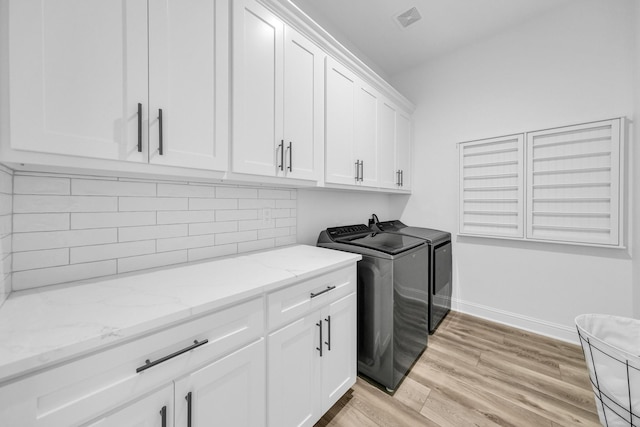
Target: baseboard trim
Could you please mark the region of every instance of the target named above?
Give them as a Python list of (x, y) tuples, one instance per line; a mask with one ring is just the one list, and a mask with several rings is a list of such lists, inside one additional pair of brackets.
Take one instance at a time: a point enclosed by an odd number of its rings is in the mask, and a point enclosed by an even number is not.
[(458, 311), (492, 321), (514, 327), (545, 336), (574, 344), (579, 345), (578, 335), (575, 328), (523, 315), (457, 299), (452, 299), (452, 308)]

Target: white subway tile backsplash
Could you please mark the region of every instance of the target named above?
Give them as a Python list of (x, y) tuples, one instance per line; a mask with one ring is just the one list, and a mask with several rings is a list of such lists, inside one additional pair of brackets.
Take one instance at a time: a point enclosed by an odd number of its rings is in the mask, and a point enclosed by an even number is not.
[(294, 244), (296, 243), (296, 236), (289, 235), (291, 236), (287, 236), (277, 237), (275, 240), (275, 245), (278, 246), (282, 246)]
[(122, 258), (118, 259), (117, 264), (118, 273), (124, 273), (159, 267), (187, 262), (188, 261), (187, 250), (182, 250), (178, 251), (168, 252), (132, 257)]
[(64, 248), (100, 244), (113, 243), (117, 243), (117, 228), (105, 229), (74, 230), (62, 231), (40, 232), (18, 233), (14, 233), (13, 237), (14, 249), (16, 252), (58, 248)]
[(235, 187), (231, 187), (218, 186), (216, 189), (216, 198), (246, 199), (247, 198), (258, 198), (258, 190), (254, 188)]
[(174, 224), (170, 225), (159, 225), (135, 227), (127, 227), (119, 229), (118, 234), (118, 241), (123, 242), (140, 240), (159, 239), (163, 238), (187, 236), (190, 225), (186, 224)]
[(7, 235), (12, 233), (12, 215), (2, 215), (4, 216), (0, 216), (0, 236), (2, 236)]
[(156, 197), (119, 197), (119, 211), (173, 211), (188, 210), (188, 198)]
[(273, 209), (271, 213), (272, 218), (289, 218), (290, 216), (290, 209)]
[(215, 234), (215, 241), (216, 245), (222, 245), (231, 243), (244, 242), (253, 240), (257, 240), (257, 230), (247, 231)]
[(215, 244), (214, 235), (208, 235), (202, 235), (192, 236), (161, 239), (157, 239), (157, 252), (164, 252), (173, 251), (181, 249), (188, 249), (208, 246), (212, 246)]
[(13, 252), (13, 248), (15, 248), (15, 245), (13, 243), (12, 235), (10, 234), (0, 237), (0, 256), (4, 256)]
[(265, 189), (260, 189), (258, 192), (258, 197), (264, 199), (291, 199), (291, 191), (287, 190)]
[(1, 167), (0, 164), (0, 193), (9, 194), (13, 194), (13, 177), (9, 170)]
[(194, 223), (211, 222), (215, 220), (214, 211), (162, 211), (157, 213), (157, 224), (187, 224)]
[(186, 184), (158, 184), (157, 191), (157, 195), (160, 197), (187, 197), (210, 198), (215, 197), (215, 187), (209, 186)]
[(190, 198), (188, 206), (189, 210), (206, 210), (229, 209), (237, 209), (238, 205), (238, 199), (216, 199), (194, 198)]
[(140, 182), (117, 181), (99, 180), (73, 179), (71, 182), (71, 194), (76, 195), (111, 196), (156, 196), (156, 183)]
[(262, 239), (279, 237), (288, 236), (290, 235), (290, 228), (285, 227), (283, 228), (273, 228), (258, 230), (258, 239)]
[(297, 201), (295, 200), (276, 200), (275, 203), (275, 207), (279, 209), (295, 209), (297, 206)]
[(63, 266), (21, 271), (13, 273), (13, 291), (29, 289), (59, 283), (88, 279), (116, 274), (116, 260), (105, 261), (81, 264), (75, 264)]
[(72, 264), (113, 259), (155, 253), (156, 249), (156, 242), (153, 240), (139, 241), (121, 243), (107, 244), (90, 246), (86, 246), (70, 248), (70, 261)]
[(63, 248), (61, 249), (40, 250), (25, 252), (15, 252), (13, 255), (13, 271), (20, 271), (48, 267), (65, 265), (69, 264), (69, 248)]
[(188, 259), (190, 262), (195, 261), (212, 258), (231, 255), (238, 253), (237, 244), (233, 243), (235, 244), (230, 244), (190, 249), (188, 251)]
[(105, 213), (71, 213), (71, 229), (109, 228), (114, 227), (126, 227), (135, 226), (154, 225), (156, 222), (156, 212), (109, 212)]
[(21, 176), (19, 175), (14, 177), (14, 185), (13, 190), (14, 194), (22, 194), (35, 195), (39, 194), (46, 195), (70, 195), (70, 185), (71, 180), (68, 178), (57, 178), (33, 176)]
[(244, 220), (253, 220), (258, 219), (258, 210), (218, 210), (214, 212), (216, 221)]
[(53, 213), (49, 214), (13, 214), (13, 231), (17, 233), (22, 232), (47, 231), (51, 231), (68, 230), (70, 226), (70, 213)]
[(3, 288), (19, 290), (65, 282), (81, 280), (264, 249), (295, 242), (296, 190), (223, 185), (142, 179), (125, 179), (29, 172), (14, 173), (0, 166), (0, 304), (3, 300)]
[(238, 231), (255, 230), (266, 229), (273, 228), (275, 224), (274, 220), (265, 221), (261, 219), (257, 219), (259, 220), (254, 220), (238, 221)]
[(247, 252), (267, 249), (275, 247), (275, 243), (274, 239), (263, 239), (265, 240), (260, 240), (244, 242), (238, 244), (238, 253), (242, 253)]
[(118, 203), (118, 199), (114, 197), (86, 196), (66, 196), (44, 195), (14, 195), (14, 213), (44, 213), (67, 212), (100, 212), (117, 211)]
[(296, 218), (294, 217), (292, 218), (277, 218), (276, 221), (276, 226), (277, 228), (282, 227), (296, 226)]
[(6, 276), (11, 274), (12, 268), (12, 258), (13, 258), (12, 254), (7, 254), (3, 257), (0, 257), (0, 278), (2, 278)]
[(0, 193), (0, 215), (11, 215), (13, 211), (12, 204), (13, 201), (13, 197), (9, 194)]
[(253, 209), (272, 208), (276, 208), (276, 201), (271, 199), (239, 199), (238, 202), (238, 209)]
[(198, 235), (220, 233), (231, 232), (238, 231), (238, 221), (227, 221), (225, 222), (218, 222), (198, 223), (190, 224), (188, 225), (189, 231), (188, 235)]

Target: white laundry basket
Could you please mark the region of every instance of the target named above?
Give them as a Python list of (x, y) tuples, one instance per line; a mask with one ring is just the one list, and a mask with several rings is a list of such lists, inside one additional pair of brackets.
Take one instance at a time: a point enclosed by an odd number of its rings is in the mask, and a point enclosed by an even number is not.
[(575, 321), (589, 372), (601, 425), (608, 427), (629, 426), (640, 427), (640, 320), (608, 315), (594, 314), (584, 314), (576, 317)]

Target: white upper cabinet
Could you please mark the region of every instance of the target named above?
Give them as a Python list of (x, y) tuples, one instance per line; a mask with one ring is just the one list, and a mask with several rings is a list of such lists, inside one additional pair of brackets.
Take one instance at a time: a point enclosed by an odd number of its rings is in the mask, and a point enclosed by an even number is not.
[[(65, 0), (53, 2), (41, 0), (15, 0), (10, 3), (9, 31), (10, 51), (10, 134), (12, 148), (37, 152), (139, 162), (148, 162), (193, 168), (224, 170), (227, 166), (227, 114), (228, 14), (226, 1), (191, 0), (187, 1), (133, 0), (124, 2)], [(162, 131), (163, 153), (160, 157), (160, 110), (162, 110)]]
[[(285, 26), (284, 72), (284, 142), (285, 154), (284, 165), (284, 172), (286, 176), (294, 178), (318, 180), (321, 174), (321, 166), (323, 162), (324, 122), (324, 63), (325, 53), (318, 47), (292, 28)], [(278, 173), (283, 173), (279, 168)]]
[(157, 164), (226, 171), (228, 162), (228, 59), (229, 55), (228, 16), (228, 1), (190, 0), (151, 0), (149, 4), (149, 89), (149, 162)]
[(380, 104), (378, 126), (378, 163), (379, 183), (381, 187), (393, 189), (397, 187), (399, 182), (399, 174), (396, 166), (397, 138), (397, 108), (387, 100), (383, 100)]
[(284, 23), (263, 6), (252, 0), (233, 1), (233, 125), (232, 168), (234, 172), (273, 176), (283, 156), (280, 152), (281, 148), (282, 122), (281, 118), (282, 104), (282, 79)]
[(325, 181), (330, 184), (354, 185), (375, 188), (410, 190), (411, 117), (390, 101), (380, 92), (363, 81), (341, 64), (328, 57), (326, 69), (326, 136)]
[(355, 130), (354, 121), (356, 92), (358, 89), (355, 75), (332, 58), (327, 58), (326, 65), (326, 109), (325, 120), (326, 138), (325, 181), (329, 183), (344, 184), (355, 184), (359, 182), (359, 162), (356, 161), (354, 140), (355, 136)]
[(375, 187), (378, 183), (378, 167), (377, 163), (378, 153), (378, 114), (380, 103), (380, 96), (377, 91), (360, 81), (356, 88), (355, 107), (354, 111), (355, 131), (355, 148), (354, 153), (357, 161), (360, 162), (360, 172), (359, 183), (362, 185)]
[[(9, 6), (10, 78), (10, 120), (11, 144), (14, 149), (69, 155), (146, 162), (146, 153), (138, 149), (138, 140), (145, 136), (147, 92), (147, 1), (135, 0), (123, 2), (70, 0), (49, 1), (43, 0), (13, 0)], [(142, 117), (138, 116), (138, 103), (142, 104)]]
[(319, 178), (322, 150), (322, 121), (323, 65), (324, 53), (307, 39), (285, 24), (275, 15), (260, 4), (252, 0), (234, 1), (233, 26), (234, 45), (233, 54), (233, 172), (314, 180)]
[(408, 191), (411, 190), (412, 151), (412, 121), (411, 116), (407, 113), (399, 110), (396, 115), (396, 158), (397, 188)]

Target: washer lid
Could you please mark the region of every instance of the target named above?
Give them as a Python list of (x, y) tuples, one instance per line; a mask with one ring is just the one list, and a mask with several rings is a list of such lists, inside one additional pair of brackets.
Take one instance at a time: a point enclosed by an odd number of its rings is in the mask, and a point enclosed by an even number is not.
[(382, 252), (391, 255), (395, 255), (425, 244), (424, 240), (410, 236), (401, 234), (395, 234), (380, 232), (371, 232), (364, 235), (360, 235), (341, 238), (335, 241), (345, 244), (362, 247)]

